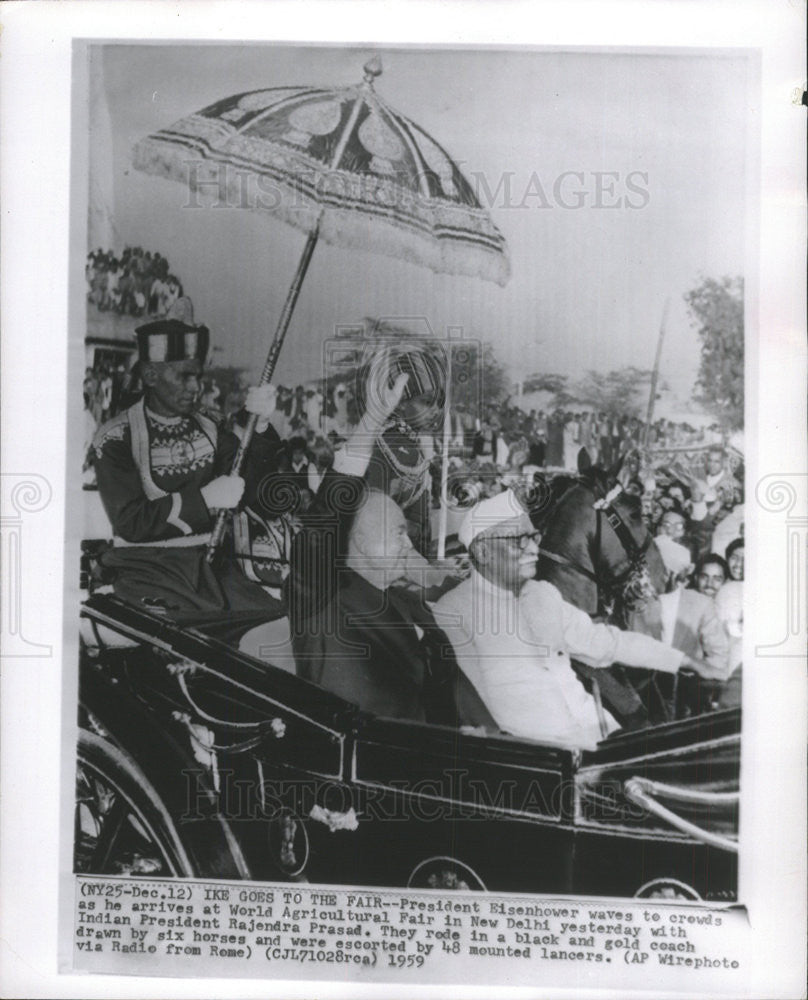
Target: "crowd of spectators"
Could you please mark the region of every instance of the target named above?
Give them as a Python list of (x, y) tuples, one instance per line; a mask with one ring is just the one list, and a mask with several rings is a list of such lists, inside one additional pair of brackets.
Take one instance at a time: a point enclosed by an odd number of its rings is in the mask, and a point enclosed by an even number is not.
[[(456, 407), (450, 416), (449, 459), (449, 501), (460, 511), (478, 500), (493, 497), (518, 482), (576, 470), (581, 449), (586, 449), (591, 462), (605, 468), (619, 466), (618, 477), (624, 491), (639, 498), (643, 517), (665, 562), (668, 593), (690, 589), (709, 601), (710, 615), (719, 620), (728, 639), (733, 676), (740, 678), (743, 562), (743, 456), (725, 446), (717, 427), (699, 428), (661, 418), (648, 429), (635, 414), (610, 414), (591, 410), (524, 410), (508, 401), (475, 414)], [(333, 378), (294, 387), (277, 385), (270, 423), (277, 439), (277, 472), (294, 484), (300, 499), (297, 514), (307, 510), (336, 451), (356, 425), (358, 404), (354, 397), (352, 378)], [(193, 315), (190, 301), (183, 304), (180, 285), (168, 272), (168, 263), (162, 256), (127, 247), (119, 259), (98, 249), (88, 257), (89, 296), (99, 308), (176, 318)], [(84, 402), (91, 431), (137, 399), (139, 388), (124, 364), (107, 360), (85, 371)], [(231, 424), (242, 408), (245, 393), (239, 385), (224, 388), (211, 373), (201, 379), (200, 405)], [(442, 425), (417, 432), (417, 448), (427, 464), (432, 512), (440, 508), (444, 429)], [(299, 526), (292, 515), (283, 547), (273, 543), (269, 529), (265, 532), (268, 551), (278, 547), (277, 566), (284, 564), (283, 551)]]
[[(668, 574), (668, 590), (672, 592), (685, 588), (696, 591), (707, 600), (706, 608), (722, 624), (728, 643), (730, 680), (721, 693), (721, 703), (726, 706), (739, 704), (742, 651), (744, 555), (744, 517), (743, 464), (739, 456), (715, 446), (700, 454), (690, 471), (677, 464), (662, 465), (649, 473), (642, 496), (644, 517), (653, 532)], [(698, 636), (704, 645), (708, 620), (698, 628)]]
[(607, 468), (632, 450), (642, 447), (659, 448), (698, 447), (715, 443), (720, 437), (717, 426), (695, 428), (684, 422), (675, 423), (666, 419), (659, 419), (650, 427), (646, 442), (645, 425), (636, 415), (599, 412), (592, 410), (565, 410), (559, 407), (550, 411), (532, 409), (527, 413), (518, 406), (506, 405), (502, 407), (488, 407), (483, 418), (476, 423), (473, 441), (473, 454), (503, 467), (527, 465), (551, 469), (575, 469), (580, 448), (586, 448), (594, 464)]
[[(561, 460), (560, 468), (575, 469), (579, 449), (586, 447), (594, 463), (623, 459), (618, 476), (625, 492), (639, 496), (644, 519), (659, 548), (666, 566), (668, 590), (686, 585), (711, 599), (734, 644), (733, 654), (739, 663), (742, 619), (741, 584), (743, 577), (743, 456), (715, 442), (718, 436), (700, 431), (662, 419), (652, 427), (648, 447), (640, 448), (644, 426), (636, 417), (614, 418), (608, 425), (609, 434), (594, 435), (590, 430), (605, 427), (596, 416), (559, 413), (556, 423), (575, 427), (575, 451)], [(497, 495), (516, 481), (554, 473), (559, 467), (549, 464), (541, 413), (527, 414), (515, 407), (490, 408), (478, 422), (459, 413), (453, 414), (449, 464), (450, 502), (463, 509), (476, 500)], [(317, 387), (278, 388), (272, 424), (285, 448), (281, 466), (295, 477), (308, 504), (337, 449), (354, 425), (351, 387), (343, 381)], [(420, 435), (421, 452), (430, 460), (432, 508), (440, 506), (442, 439), (441, 428)], [(228, 409), (239, 405), (238, 398), (230, 399)]]
[(169, 272), (169, 262), (159, 252), (145, 251), (140, 247), (125, 246), (119, 257), (113, 250), (94, 249), (88, 253), (85, 271), (88, 299), (101, 311), (109, 311), (133, 317), (172, 318), (193, 324), (193, 310), (190, 300), (184, 295), (182, 285), (178, 278)]

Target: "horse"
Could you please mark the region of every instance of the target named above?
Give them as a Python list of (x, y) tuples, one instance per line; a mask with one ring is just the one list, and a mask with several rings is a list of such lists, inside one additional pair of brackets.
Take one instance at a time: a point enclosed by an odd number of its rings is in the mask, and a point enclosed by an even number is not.
[[(585, 448), (578, 455), (578, 476), (558, 476), (539, 485), (540, 502), (532, 504), (531, 517), (541, 536), (536, 578), (554, 584), (565, 600), (599, 620), (660, 638), (661, 631), (657, 596), (665, 591), (666, 572), (663, 560), (642, 517), (640, 497), (623, 491), (618, 479), (622, 459), (608, 470), (593, 465)], [(576, 671), (627, 729), (673, 718), (676, 691), (663, 691), (664, 683), (651, 672), (619, 667), (596, 670), (576, 663)]]

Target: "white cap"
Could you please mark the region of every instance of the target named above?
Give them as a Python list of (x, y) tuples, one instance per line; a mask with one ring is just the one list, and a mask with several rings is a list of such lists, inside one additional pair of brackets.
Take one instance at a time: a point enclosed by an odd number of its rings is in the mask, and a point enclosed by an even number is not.
[(511, 488), (495, 496), (481, 501), (467, 512), (458, 530), (458, 539), (468, 550), (473, 539), (487, 530), (505, 522), (514, 521), (525, 519), (526, 530), (532, 530), (527, 525), (529, 519), (525, 509)]

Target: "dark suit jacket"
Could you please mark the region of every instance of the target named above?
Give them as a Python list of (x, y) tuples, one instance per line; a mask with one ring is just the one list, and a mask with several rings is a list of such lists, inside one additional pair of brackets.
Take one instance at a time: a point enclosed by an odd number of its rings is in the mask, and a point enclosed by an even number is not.
[(390, 718), (405, 718), (450, 725), (484, 725), (496, 732), (494, 721), (473, 686), (459, 670), (449, 642), (419, 593), (397, 588), (381, 591), (345, 565), (349, 528), (367, 490), (363, 480), (329, 471), (325, 476), (302, 531), (295, 540), (286, 590), (292, 641), (298, 674), (336, 693), (369, 712)]

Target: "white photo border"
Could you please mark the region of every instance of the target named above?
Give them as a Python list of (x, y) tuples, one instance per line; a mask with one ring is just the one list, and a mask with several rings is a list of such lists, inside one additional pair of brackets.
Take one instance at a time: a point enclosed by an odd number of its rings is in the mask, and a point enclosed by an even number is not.
[[(50, 655), (10, 656), (2, 662), (3, 803), (2, 830), (2, 992), (33, 997), (268, 996), (267, 981), (140, 979), (57, 975), (57, 904), (60, 864), (64, 862), (65, 779), (72, 784), (72, 743), (64, 723), (75, 702), (75, 681), (64, 683), (76, 661), (75, 600), (64, 594), (65, 568), (78, 563), (78, 544), (63, 537), (68, 471), (76, 467), (66, 426), (68, 347), (68, 277), (83, 260), (70, 229), (71, 151), (84, 126), (71, 102), (74, 38), (143, 40), (145, 27), (155, 40), (264, 40), (292, 42), (483, 45), (759, 49), (762, 99), (748, 112), (759, 124), (760, 152), (750, 150), (750, 163), (760, 162), (760, 177), (750, 179), (750, 205), (759, 201), (760, 212), (749, 212), (748, 328), (762, 331), (747, 359), (747, 435), (759, 442), (747, 461), (748, 503), (767, 475), (799, 491), (792, 513), (782, 506), (781, 517), (757, 516), (747, 561), (757, 628), (747, 628), (745, 660), (752, 663), (755, 647), (774, 644), (786, 610), (786, 519), (805, 517), (805, 114), (791, 94), (804, 86), (804, 5), (790, 2), (707, 2), (692, 6), (676, 2), (534, 3), (488, 2), (288, 3), (92, 2), (4, 4), (0, 99), (4, 140), (0, 176), (2, 185), (3, 421), (3, 476), (44, 477), (52, 494), (32, 516), (21, 567), (24, 636), (51, 648)], [(756, 963), (748, 995), (797, 995), (804, 985), (805, 897), (805, 669), (801, 657), (759, 657), (759, 669), (745, 677), (742, 838), (756, 846), (754, 855), (742, 860), (743, 899), (754, 927)], [(411, 996), (414, 990), (405, 983), (360, 989), (356, 982), (315, 986), (319, 996)], [(422, 988), (431, 996), (490, 996), (490, 990), (470, 985)], [(285, 982), (272, 990), (286, 997), (311, 995), (312, 985)], [(500, 989), (500, 996), (530, 996), (534, 990)], [(795, 600), (804, 632), (805, 594)], [(788, 586), (805, 587), (804, 565)], [(11, 634), (6, 592), (3, 641)], [(571, 995), (542, 986), (543, 997)]]

